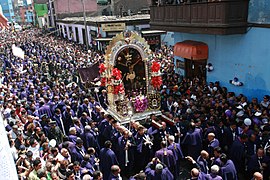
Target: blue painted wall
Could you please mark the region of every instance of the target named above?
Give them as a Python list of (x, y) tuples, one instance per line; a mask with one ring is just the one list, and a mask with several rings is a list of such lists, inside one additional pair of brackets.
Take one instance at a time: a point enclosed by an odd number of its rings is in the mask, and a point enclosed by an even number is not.
[[(174, 33), (175, 43), (187, 40), (201, 41), (207, 43), (209, 47), (209, 57), (208, 62), (212, 63), (214, 67), (213, 71), (207, 73), (207, 82), (216, 81), (220, 81), (222, 86), (227, 86), (229, 91), (233, 91), (237, 93), (242, 93), (246, 95), (250, 98), (255, 97), (259, 98), (266, 94), (270, 94), (270, 29), (266, 28), (251, 28), (245, 35), (227, 35), (223, 36), (219, 35), (206, 35), (198, 34)], [(244, 86), (240, 87), (234, 86), (229, 83), (234, 77), (238, 77), (240, 81), (244, 83)]]
[(29, 11), (26, 11), (26, 20), (25, 18), (26, 23), (32, 23), (33, 21), (33, 12)]
[[(259, 28), (251, 27), (246, 34), (238, 35), (211, 35), (197, 34), (179, 33), (175, 32), (174, 37), (174, 43), (186, 40), (202, 41), (208, 44), (209, 48), (209, 57), (208, 62), (212, 63), (214, 67), (214, 71), (210, 72), (207, 72), (207, 81), (209, 82), (220, 81), (222, 86), (226, 86), (229, 91), (233, 91), (238, 94), (241, 93), (246, 94), (248, 98), (255, 97), (261, 98), (266, 94), (270, 94), (270, 28)], [(250, 0), (248, 22), (262, 24), (270, 24), (270, 0)], [(240, 81), (244, 83), (244, 86), (240, 87), (235, 86), (229, 83), (234, 77), (238, 77)], [(177, 59), (184, 60), (179, 57), (174, 57)], [(185, 73), (182, 70), (181, 73)]]
[(1, 3), (3, 13), (6, 18), (11, 22), (15, 20), (14, 12), (13, 7), (12, 0), (0, 0), (0, 5)]
[(259, 23), (270, 24), (270, 0), (250, 0), (249, 7), (249, 14), (248, 21), (254, 23)]

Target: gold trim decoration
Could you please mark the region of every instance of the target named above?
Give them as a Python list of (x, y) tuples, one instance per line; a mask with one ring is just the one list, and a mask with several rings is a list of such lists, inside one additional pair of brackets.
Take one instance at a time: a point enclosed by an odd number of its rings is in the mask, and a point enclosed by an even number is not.
[(160, 94), (154, 93), (156, 94), (149, 94), (147, 95), (148, 99), (148, 104), (149, 104), (148, 108), (152, 110), (155, 110), (160, 109), (161, 105), (161, 98)]
[[(117, 34), (111, 41), (107, 47), (105, 54), (105, 63), (106, 68), (107, 88), (109, 104), (108, 108), (108, 112), (113, 112), (114, 117), (118, 117), (117, 119), (121, 121), (126, 118), (131, 119), (129, 120), (139, 118), (135, 115), (139, 113), (141, 117), (144, 117), (143, 114), (149, 115), (149, 112), (155, 110), (154, 112), (160, 113), (159, 109), (160, 107), (160, 95), (155, 91), (150, 82), (151, 76), (150, 66), (153, 60), (152, 52), (146, 40), (142, 37), (136, 32), (130, 31), (124, 31), (124, 32)], [(133, 93), (139, 93), (133, 91), (130, 97), (130, 91), (126, 94), (113, 94), (113, 83), (112, 72), (118, 63), (119, 64), (129, 68), (138, 63), (139, 61), (136, 62), (131, 65), (129, 64), (132, 60), (132, 56), (128, 53), (130, 49), (137, 52), (141, 59), (140, 62), (144, 67), (145, 71), (145, 77), (141, 77), (145, 82), (143, 87), (146, 91), (144, 95), (151, 99), (151, 107), (149, 107), (143, 112), (138, 113), (134, 113), (134, 106), (132, 100)], [(125, 78), (129, 77), (131, 79), (135, 77), (135, 74), (126, 73), (130, 76), (124, 77), (121, 78)], [(125, 57), (125, 64), (122, 63), (121, 58), (124, 59)], [(130, 80), (130, 81), (133, 86), (133, 81)], [(123, 56), (123, 52), (125, 52), (125, 56)]]

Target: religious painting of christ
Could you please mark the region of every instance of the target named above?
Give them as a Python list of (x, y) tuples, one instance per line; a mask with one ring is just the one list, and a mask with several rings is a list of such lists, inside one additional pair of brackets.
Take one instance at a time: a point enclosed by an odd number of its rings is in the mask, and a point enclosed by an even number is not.
[(142, 61), (142, 57), (140, 53), (135, 49), (131, 47), (127, 47), (120, 51), (116, 57), (115, 67), (119, 69), (122, 73), (122, 79), (125, 89), (125, 93), (130, 96), (132, 92), (135, 92), (145, 94), (146, 85), (145, 66), (144, 62)]

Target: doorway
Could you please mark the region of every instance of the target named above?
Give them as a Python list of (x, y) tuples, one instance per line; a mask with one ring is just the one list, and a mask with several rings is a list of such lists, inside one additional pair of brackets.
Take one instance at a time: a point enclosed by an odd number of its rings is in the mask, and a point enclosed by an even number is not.
[(202, 78), (206, 78), (206, 68), (207, 60), (195, 60), (185, 59), (185, 77), (191, 79), (196, 78), (194, 77), (198, 77), (200, 79)]
[(86, 37), (84, 36), (86, 36), (85, 32), (86, 33), (85, 29), (82, 29), (83, 43), (85, 46), (86, 44)]
[(76, 41), (78, 44), (80, 42), (79, 38), (79, 34), (78, 27), (75, 27)]

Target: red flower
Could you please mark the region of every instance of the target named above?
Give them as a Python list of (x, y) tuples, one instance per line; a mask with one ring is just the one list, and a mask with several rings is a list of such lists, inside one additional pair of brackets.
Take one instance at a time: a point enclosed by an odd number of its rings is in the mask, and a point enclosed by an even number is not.
[(99, 66), (99, 71), (100, 75), (101, 73), (105, 72), (106, 68), (104, 64), (102, 62)]
[(102, 78), (101, 79), (101, 86), (106, 86), (106, 78), (104, 77)]
[(118, 94), (119, 92), (119, 86), (114, 86), (114, 89), (113, 94)]
[(121, 94), (122, 94), (126, 91), (125, 90), (123, 86), (123, 84), (118, 85), (114, 86), (114, 90), (113, 94), (117, 94), (116, 95), (120, 93)]
[(112, 72), (112, 76), (113, 76), (115, 80), (121, 80), (122, 79), (122, 75), (120, 70), (116, 68), (114, 68)]
[(158, 72), (160, 69), (160, 64), (157, 62), (153, 62), (151, 68), (152, 72)]
[(123, 84), (120, 84), (119, 87), (119, 93), (123, 94), (125, 91), (124, 86), (123, 88)]
[(154, 88), (159, 89), (162, 84), (162, 78), (159, 76), (154, 76), (153, 78), (152, 76), (151, 82)]

